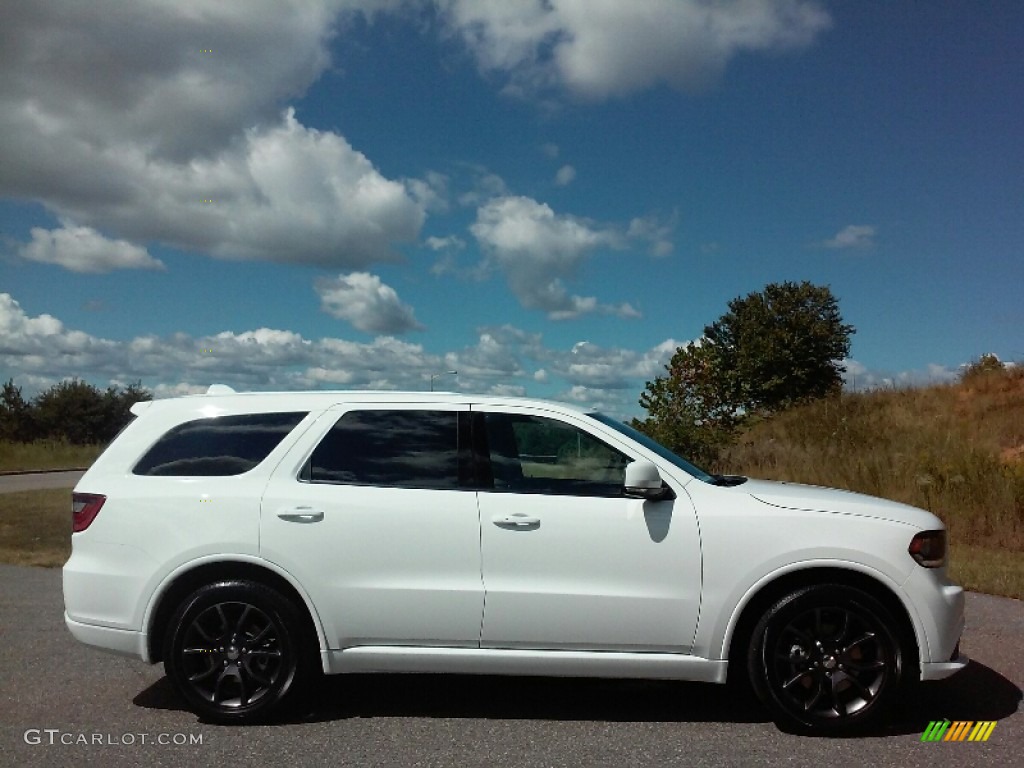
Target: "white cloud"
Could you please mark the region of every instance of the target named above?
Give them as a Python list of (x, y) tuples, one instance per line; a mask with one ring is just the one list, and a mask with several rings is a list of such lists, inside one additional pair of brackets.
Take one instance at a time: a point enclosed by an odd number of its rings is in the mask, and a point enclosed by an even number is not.
[(443, 177), (428, 173), (426, 180), (389, 181), (339, 134), (304, 127), (284, 104), (303, 93), (330, 64), (327, 45), (340, 9), (362, 5), (332, 0), (313, 0), (297, 5), (261, 0), (237, 4), (195, 0), (186, 3), (52, 0), (37, 0), (30, 4), (3, 4), (0, 15), (5, 41), (0, 53), (0, 163), (0, 196), (40, 201), (62, 219), (137, 243), (160, 242), (226, 257), (290, 261), (354, 268), (393, 258), (393, 244), (415, 241), (428, 209), (443, 205)]
[(357, 329), (370, 333), (398, 334), (424, 328), (416, 321), (412, 307), (401, 302), (396, 291), (382, 282), (378, 276), (360, 272), (355, 272), (347, 275), (340, 275), (336, 278), (319, 278), (315, 283), (315, 288), (321, 299), (321, 309), (333, 316), (351, 323)]
[(616, 305), (599, 304), (596, 298), (568, 294), (562, 279), (573, 277), (588, 252), (600, 247), (620, 247), (623, 238), (612, 229), (598, 227), (585, 220), (566, 215), (558, 215), (547, 205), (523, 196), (506, 196), (491, 200), (478, 209), (476, 222), (469, 228), (480, 244), (492, 257), (505, 276), (510, 288), (524, 307), (545, 311), (551, 319), (559, 320), (575, 318), (588, 313), (599, 312), (628, 317), (638, 316), (637, 311), (628, 304)]
[(556, 186), (564, 187), (570, 184), (576, 177), (576, 169), (571, 165), (567, 164), (559, 168), (555, 175), (554, 182)]
[(874, 238), (876, 234), (876, 227), (867, 225), (848, 225), (841, 230), (833, 237), (823, 241), (822, 246), (832, 249), (867, 248), (874, 246)]
[(859, 361), (847, 358), (842, 361), (846, 369), (843, 375), (844, 386), (851, 391), (859, 391), (895, 387), (911, 387), (953, 383), (957, 380), (963, 365), (958, 368), (952, 368), (946, 365), (930, 363), (922, 369), (907, 369), (895, 372), (871, 368)]
[(163, 263), (149, 254), (146, 249), (132, 244), (124, 240), (110, 240), (92, 228), (72, 225), (66, 222), (61, 228), (52, 230), (32, 228), (31, 232), (32, 240), (19, 249), (19, 255), (26, 260), (59, 265), (71, 271), (83, 273), (100, 273), (118, 269), (164, 269)]
[(406, 179), (404, 183), (408, 189), (410, 194), (424, 209), (432, 212), (443, 213), (448, 211), (450, 207), (448, 196), (449, 178), (443, 174), (431, 171), (426, 173), (424, 179)]
[(467, 168), (471, 177), (471, 186), (469, 190), (459, 195), (458, 200), (460, 205), (468, 207), (477, 206), (493, 198), (508, 195), (509, 189), (506, 183), (501, 177), (482, 166), (470, 165)]
[(735, 54), (751, 51), (784, 51), (805, 48), (831, 23), (828, 13), (812, 0), (743, 0), (715, 3), (698, 0), (530, 0), (512, 3), (501, 0), (437, 0), (449, 29), (463, 39), (483, 71), (508, 73), (508, 93), (529, 94), (560, 87), (580, 97), (596, 99), (620, 96), (662, 83), (681, 90), (697, 89), (717, 79)]
[(466, 244), (459, 236), (452, 235), (445, 237), (440, 237), (432, 236), (427, 238), (425, 243), (430, 249), (435, 251), (458, 250), (464, 249)]
[(465, 383), (473, 380), (499, 377), (504, 379), (523, 376), (525, 372), (521, 363), (522, 349), (518, 342), (485, 329), (480, 331), (477, 344), (473, 347), (445, 355), (445, 366), (451, 370), (458, 370)]
[(552, 159), (554, 159), (558, 157), (560, 153), (560, 149), (557, 144), (548, 142), (542, 145), (541, 150), (543, 154)]
[(667, 256), (674, 250), (673, 236), (678, 222), (678, 211), (666, 221), (655, 215), (633, 218), (630, 222), (627, 232), (628, 237), (648, 242), (650, 255), (660, 258)]
[(475, 344), (439, 355), (391, 336), (378, 336), (366, 344), (339, 338), (308, 339), (292, 331), (268, 328), (194, 336), (178, 332), (165, 336), (145, 335), (126, 340), (103, 339), (67, 327), (52, 315), (29, 316), (9, 294), (0, 294), (0, 368), (20, 384), (43, 387), (71, 376), (102, 382), (142, 380), (143, 385), (164, 397), (204, 391), (212, 383), (225, 383), (239, 390), (297, 390), (315, 388), (347, 388), (427, 390), (430, 375), (451, 370), (460, 371), (456, 380), (444, 383), (465, 391), (531, 394), (530, 387), (564, 387), (574, 398), (589, 390), (586, 402), (616, 414), (637, 412), (637, 397), (645, 381), (661, 374), (679, 343), (670, 338), (646, 350), (601, 347), (585, 341), (565, 350), (545, 346), (542, 336), (507, 325), (479, 328)]
[(606, 348), (588, 341), (577, 342), (567, 353), (551, 354), (547, 366), (561, 378), (575, 385), (604, 389), (628, 389), (636, 386), (636, 381), (646, 381), (664, 373), (664, 366), (668, 363), (675, 351), (682, 343), (672, 339), (667, 339), (649, 350), (641, 351), (618, 347)]
[(500, 384), (494, 384), (488, 388), (484, 394), (502, 397), (522, 397), (526, 396), (526, 389), (523, 385)]

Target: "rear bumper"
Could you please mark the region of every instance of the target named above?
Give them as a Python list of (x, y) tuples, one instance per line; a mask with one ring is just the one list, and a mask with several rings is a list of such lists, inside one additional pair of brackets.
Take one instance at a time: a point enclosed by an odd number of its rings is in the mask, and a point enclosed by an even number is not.
[(66, 625), (73, 636), (82, 643), (116, 654), (144, 659), (145, 637), (141, 632), (83, 623), (74, 620), (65, 612), (64, 616)]

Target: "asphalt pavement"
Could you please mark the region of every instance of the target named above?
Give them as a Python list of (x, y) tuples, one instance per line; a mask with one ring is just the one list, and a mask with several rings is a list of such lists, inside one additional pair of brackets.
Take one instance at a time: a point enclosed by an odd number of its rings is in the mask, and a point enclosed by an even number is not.
[(84, 473), (84, 470), (64, 470), (48, 472), (36, 472), (20, 474), (0, 474), (0, 493), (50, 489), (73, 488)]
[[(563, 766), (828, 766), (1019, 766), (1024, 752), (1024, 715), (1021, 711), (1021, 688), (1024, 683), (1024, 608), (1021, 601), (968, 594), (968, 626), (962, 646), (973, 660), (968, 668), (950, 680), (925, 684), (887, 728), (869, 736), (841, 739), (799, 737), (780, 731), (755, 703), (737, 698), (727, 687), (688, 683), (414, 675), (329, 677), (310, 700), (304, 716), (288, 723), (254, 727), (226, 727), (203, 723), (182, 706), (160, 667), (100, 652), (75, 642), (63, 625), (60, 570), (0, 565), (0, 765), (195, 766), (199, 765), (390, 766), (532, 766), (552, 768)], [(987, 743), (922, 743), (921, 734), (931, 720), (998, 721)]]

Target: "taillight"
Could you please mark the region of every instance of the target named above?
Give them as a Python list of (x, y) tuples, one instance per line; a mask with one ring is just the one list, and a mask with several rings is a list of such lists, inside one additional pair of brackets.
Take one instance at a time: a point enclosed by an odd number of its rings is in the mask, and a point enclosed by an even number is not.
[(937, 568), (945, 565), (947, 547), (946, 530), (934, 530), (920, 532), (914, 536), (908, 549), (909, 553), (919, 565), (929, 568)]
[(98, 514), (106, 499), (105, 495), (81, 493), (72, 493), (73, 532), (80, 532), (88, 528)]

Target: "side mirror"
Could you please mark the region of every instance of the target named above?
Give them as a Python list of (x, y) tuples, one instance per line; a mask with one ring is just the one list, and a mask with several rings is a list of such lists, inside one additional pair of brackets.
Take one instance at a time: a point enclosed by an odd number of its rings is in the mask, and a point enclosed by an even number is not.
[(624, 496), (654, 501), (673, 499), (675, 495), (671, 488), (664, 483), (657, 468), (653, 463), (643, 460), (637, 460), (625, 465)]

